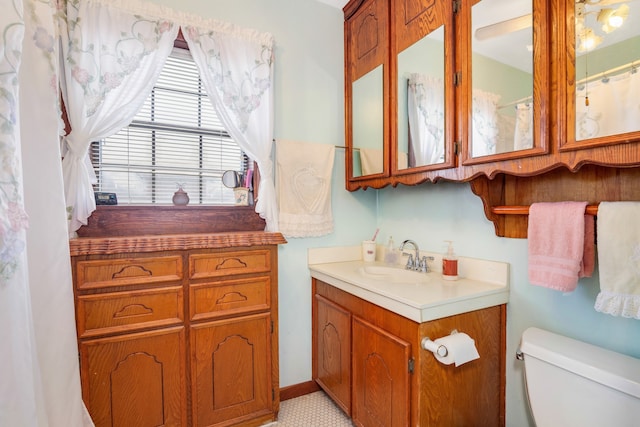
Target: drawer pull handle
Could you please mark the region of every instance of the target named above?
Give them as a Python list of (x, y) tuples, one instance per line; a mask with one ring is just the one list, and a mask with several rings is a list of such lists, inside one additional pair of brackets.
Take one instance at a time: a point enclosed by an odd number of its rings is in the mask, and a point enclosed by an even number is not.
[[(123, 277), (145, 276), (151, 276), (153, 275), (152, 271), (148, 270), (143, 267), (139, 265), (132, 265), (123, 267), (120, 271), (116, 272), (112, 275), (112, 279)], [(127, 270), (134, 270), (138, 270), (138, 274), (135, 274), (135, 271), (132, 271), (132, 273), (127, 273)]]
[(124, 307), (118, 312), (114, 313), (113, 318), (120, 318), (135, 317), (149, 315), (153, 313), (153, 309), (147, 307), (142, 304), (131, 304)]
[(247, 264), (240, 259), (238, 258), (226, 258), (228, 259), (224, 259), (221, 263), (216, 266), (216, 270), (226, 269), (237, 268), (246, 268)]
[(231, 292), (226, 294), (220, 298), (216, 301), (216, 304), (227, 304), (237, 302), (247, 301), (248, 298), (238, 292)]

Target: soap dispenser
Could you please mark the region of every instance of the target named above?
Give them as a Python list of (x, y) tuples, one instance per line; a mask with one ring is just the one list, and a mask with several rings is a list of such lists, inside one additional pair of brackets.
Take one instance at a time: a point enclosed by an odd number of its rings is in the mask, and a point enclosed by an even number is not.
[(447, 240), (448, 244), (447, 252), (443, 255), (442, 272), (444, 280), (449, 280), (453, 281), (458, 279), (458, 261), (453, 248), (453, 242)]
[(395, 247), (394, 241), (392, 236), (390, 236), (388, 242), (385, 253), (384, 259), (385, 263), (391, 265), (396, 264), (398, 260), (397, 261), (398, 256)]

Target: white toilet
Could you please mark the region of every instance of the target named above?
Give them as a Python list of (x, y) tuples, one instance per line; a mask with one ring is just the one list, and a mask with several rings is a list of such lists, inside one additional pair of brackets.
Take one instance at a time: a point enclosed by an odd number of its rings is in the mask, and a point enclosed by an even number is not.
[(523, 332), (518, 358), (524, 360), (526, 387), (531, 411), (537, 427), (576, 427), (599, 426), (632, 427), (640, 426), (640, 360), (569, 338), (536, 328), (529, 328)]

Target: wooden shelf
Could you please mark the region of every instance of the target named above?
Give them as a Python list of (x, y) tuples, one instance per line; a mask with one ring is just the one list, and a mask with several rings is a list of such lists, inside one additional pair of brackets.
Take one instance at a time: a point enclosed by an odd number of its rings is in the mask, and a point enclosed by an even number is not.
[(611, 167), (587, 164), (575, 172), (562, 168), (556, 169), (533, 176), (517, 176), (506, 174), (498, 174), (492, 179), (482, 176), (478, 177), (471, 181), (471, 190), (482, 199), (485, 215), (494, 224), (496, 236), (515, 238), (527, 238), (529, 208), (533, 203), (546, 202), (583, 201), (587, 202), (586, 214), (597, 215), (599, 203), (603, 201), (640, 201), (640, 167)]

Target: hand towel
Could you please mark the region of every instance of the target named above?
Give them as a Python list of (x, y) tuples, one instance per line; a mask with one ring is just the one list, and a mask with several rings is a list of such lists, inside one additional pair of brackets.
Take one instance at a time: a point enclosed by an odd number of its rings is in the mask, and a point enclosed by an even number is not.
[(334, 228), (331, 204), (331, 180), (335, 151), (335, 145), (278, 140), (276, 149), (277, 165), (277, 188), (279, 211), (279, 227), (282, 234), (288, 237), (315, 237), (330, 234)]
[(591, 277), (595, 267), (595, 217), (592, 215), (585, 215), (584, 218), (585, 227), (584, 242), (584, 249), (583, 258), (579, 275), (579, 277)]
[(383, 163), (383, 150), (377, 149), (368, 149), (360, 148), (360, 155), (361, 167), (362, 175), (367, 175), (383, 173), (384, 172)]
[(640, 319), (640, 202), (601, 202), (598, 208), (597, 224), (598, 234), (597, 238), (600, 287), (600, 291), (596, 299), (595, 306), (596, 311), (617, 316)]
[(541, 286), (560, 291), (569, 292), (575, 290), (583, 263), (585, 235), (585, 212), (586, 202), (560, 202), (556, 203), (532, 203), (529, 213), (528, 236), (529, 264), (529, 280), (531, 284)]

